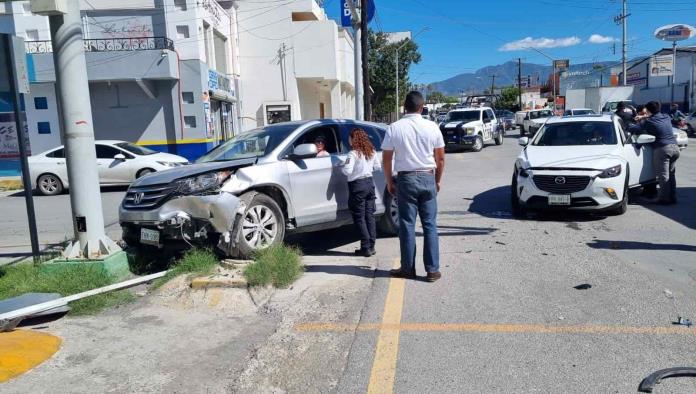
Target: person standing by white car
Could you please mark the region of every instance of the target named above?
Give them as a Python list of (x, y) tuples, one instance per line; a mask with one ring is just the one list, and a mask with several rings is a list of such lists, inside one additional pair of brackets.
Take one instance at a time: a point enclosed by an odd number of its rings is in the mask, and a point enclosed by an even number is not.
[(677, 203), (676, 194), (676, 162), (680, 156), (680, 151), (672, 129), (671, 118), (667, 115), (660, 112), (661, 104), (656, 101), (652, 101), (646, 104), (645, 108), (648, 114), (646, 118), (637, 118), (640, 122), (628, 129), (633, 133), (654, 135), (657, 138), (653, 144), (653, 164), (659, 185), (658, 198), (650, 202), (662, 205), (669, 205)]

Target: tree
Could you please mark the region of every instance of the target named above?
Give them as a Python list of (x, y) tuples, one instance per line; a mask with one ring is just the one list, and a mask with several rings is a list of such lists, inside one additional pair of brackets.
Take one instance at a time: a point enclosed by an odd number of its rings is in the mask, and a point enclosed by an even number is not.
[(395, 96), (396, 86), (396, 49), (404, 45), (399, 51), (399, 103), (403, 102), (410, 84), (408, 77), (411, 64), (420, 62), (421, 58), (417, 44), (411, 40), (392, 43), (388, 42), (386, 33), (380, 32), (375, 32), (371, 30), (369, 34), (369, 60), (370, 82), (373, 90), (372, 103), (374, 113), (379, 116), (384, 116), (394, 111), (397, 103)]
[(513, 87), (507, 87), (502, 90), (501, 95), (501, 99), (498, 105), (501, 109), (515, 110), (519, 108), (519, 88)]

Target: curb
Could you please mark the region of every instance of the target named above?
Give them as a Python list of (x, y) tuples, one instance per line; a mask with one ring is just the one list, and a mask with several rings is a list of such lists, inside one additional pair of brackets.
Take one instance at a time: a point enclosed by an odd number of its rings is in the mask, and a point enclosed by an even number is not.
[(191, 280), (190, 288), (197, 290), (211, 288), (242, 288), (246, 289), (248, 286), (246, 279), (238, 278), (195, 278)]

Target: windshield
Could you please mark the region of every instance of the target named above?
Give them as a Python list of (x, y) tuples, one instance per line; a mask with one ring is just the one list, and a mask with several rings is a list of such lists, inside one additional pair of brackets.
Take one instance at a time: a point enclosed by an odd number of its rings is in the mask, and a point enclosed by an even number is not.
[(157, 152), (148, 148), (140, 146), (131, 143), (126, 142), (118, 143), (114, 145), (136, 155), (149, 155), (157, 153)]
[(539, 131), (539, 135), (532, 144), (538, 146), (566, 146), (589, 145), (613, 145), (617, 144), (617, 137), (612, 122), (607, 122), (588, 121), (586, 122), (573, 122), (548, 124)]
[(198, 159), (196, 162), (200, 163), (261, 157), (270, 153), (297, 128), (297, 124), (282, 124), (284, 125), (270, 126), (252, 130), (234, 137), (213, 149)]
[(536, 111), (530, 112), (530, 119), (537, 119), (544, 118), (552, 116), (552, 112), (547, 110), (548, 111)]
[(451, 112), (448, 116), (447, 121), (464, 121), (468, 122), (480, 120), (480, 111), (460, 111), (456, 112)]

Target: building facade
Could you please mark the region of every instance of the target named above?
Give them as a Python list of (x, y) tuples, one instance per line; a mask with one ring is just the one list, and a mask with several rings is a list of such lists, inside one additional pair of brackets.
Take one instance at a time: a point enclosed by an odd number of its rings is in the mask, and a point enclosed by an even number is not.
[[(241, 114), (238, 94), (240, 70), (237, 36), (237, 1), (191, 0), (92, 0), (80, 2), (95, 135), (96, 139), (120, 139), (194, 159), (224, 140), (241, 131)], [(61, 138), (50, 32), (48, 18), (32, 14), (29, 1), (0, 3), (0, 32), (22, 36), (26, 41), (30, 94), (25, 97), (29, 134), (33, 152), (40, 152), (61, 144)]]
[(248, 129), (282, 121), (324, 118), (355, 118), (354, 64), (353, 55), (354, 44), (350, 34), (327, 17), (322, 7), (314, 0), (297, 0), (280, 4), (275, 0), (259, 0), (255, 1), (238, 1), (240, 64), (245, 73), (242, 92), (244, 129)]

